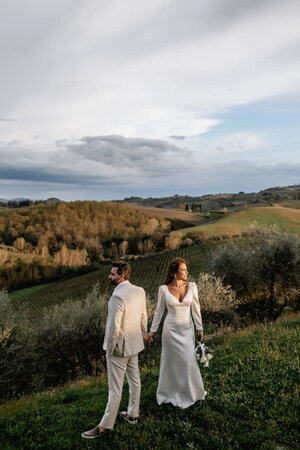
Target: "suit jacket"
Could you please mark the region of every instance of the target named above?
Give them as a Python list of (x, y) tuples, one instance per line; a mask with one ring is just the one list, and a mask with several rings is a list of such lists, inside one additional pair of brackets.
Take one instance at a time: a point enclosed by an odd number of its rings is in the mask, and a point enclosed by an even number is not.
[(143, 288), (133, 285), (128, 281), (124, 281), (116, 287), (108, 303), (108, 313), (103, 348), (107, 353), (107, 355), (126, 356), (135, 355), (144, 349), (144, 342), (143, 338), (147, 332), (146, 294)]

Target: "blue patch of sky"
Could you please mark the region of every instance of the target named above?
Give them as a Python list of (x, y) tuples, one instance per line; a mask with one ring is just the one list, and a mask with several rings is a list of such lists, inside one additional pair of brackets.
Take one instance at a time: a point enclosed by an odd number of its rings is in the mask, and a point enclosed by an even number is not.
[(284, 136), (291, 132), (295, 132), (299, 138), (300, 100), (292, 99), (287, 100), (280, 100), (276, 99), (233, 107), (216, 116), (221, 122), (215, 129), (212, 129), (211, 133), (217, 132), (220, 133), (237, 132), (243, 130), (250, 130), (263, 131), (270, 130)]
[(221, 160), (228, 159), (230, 152), (230, 143), (226, 142), (227, 137), (245, 133), (251, 135), (261, 136), (261, 143), (259, 143), (248, 151), (238, 151), (238, 142), (235, 147), (231, 146), (235, 153), (231, 153), (230, 158), (238, 159), (265, 160), (273, 159), (273, 162), (300, 162), (300, 101), (299, 97), (289, 98), (284, 97), (245, 105), (237, 106), (228, 109), (212, 117), (220, 121), (220, 123), (204, 134), (199, 136), (194, 136), (189, 143), (193, 149), (199, 149), (201, 154), (201, 149), (207, 148), (213, 153), (218, 152)]

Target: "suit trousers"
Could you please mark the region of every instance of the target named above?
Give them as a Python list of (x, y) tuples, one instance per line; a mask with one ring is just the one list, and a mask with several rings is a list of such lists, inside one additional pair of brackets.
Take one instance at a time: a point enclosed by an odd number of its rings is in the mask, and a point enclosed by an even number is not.
[(125, 373), (129, 387), (129, 400), (127, 412), (131, 417), (139, 417), (139, 412), (141, 389), (141, 385), (138, 362), (138, 354), (126, 357), (112, 356), (106, 355), (107, 365), (108, 383), (109, 391), (108, 400), (104, 414), (99, 425), (100, 426), (109, 429), (113, 429), (119, 408), (122, 392)]

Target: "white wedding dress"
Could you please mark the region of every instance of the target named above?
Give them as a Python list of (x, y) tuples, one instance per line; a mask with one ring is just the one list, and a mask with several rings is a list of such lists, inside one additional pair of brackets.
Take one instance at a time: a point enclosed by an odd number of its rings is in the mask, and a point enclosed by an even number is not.
[(195, 283), (189, 282), (187, 293), (181, 303), (175, 296), (171, 294), (167, 286), (163, 285), (159, 287), (157, 306), (153, 318), (151, 329), (152, 333), (157, 331), (161, 320), (165, 310), (167, 307), (167, 314), (164, 322), (162, 334), (162, 348), (160, 364), (159, 384), (157, 391), (157, 400), (158, 404), (167, 403), (171, 403), (175, 406), (186, 408), (190, 406), (198, 400), (204, 400), (206, 393), (204, 389), (201, 375), (195, 355), (195, 343), (194, 326), (198, 330), (202, 330), (202, 321), (197, 287)]

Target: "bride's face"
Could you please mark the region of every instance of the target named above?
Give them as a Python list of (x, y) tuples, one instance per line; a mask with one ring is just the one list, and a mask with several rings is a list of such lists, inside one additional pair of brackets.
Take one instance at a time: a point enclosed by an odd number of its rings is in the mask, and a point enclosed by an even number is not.
[(186, 264), (182, 263), (181, 263), (178, 268), (177, 276), (177, 280), (180, 280), (187, 281), (188, 277), (188, 272)]

